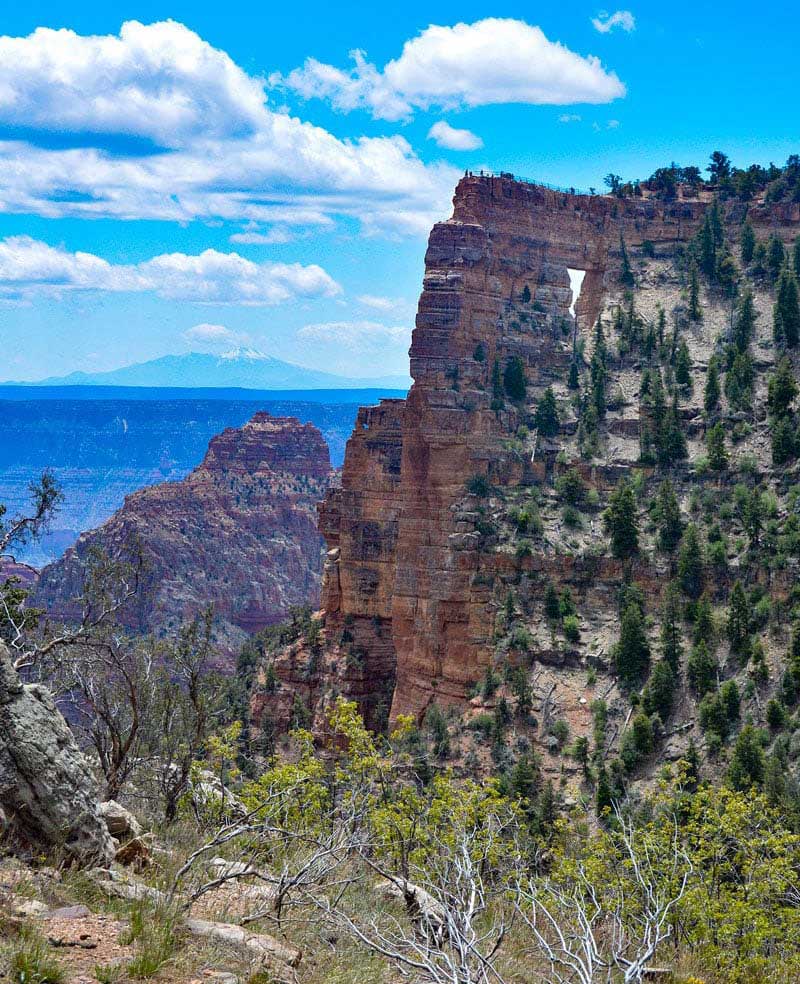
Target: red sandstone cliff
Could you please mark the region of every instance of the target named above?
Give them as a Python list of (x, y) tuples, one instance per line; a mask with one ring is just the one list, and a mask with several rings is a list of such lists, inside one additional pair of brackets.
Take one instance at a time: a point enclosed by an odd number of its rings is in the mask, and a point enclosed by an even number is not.
[(62, 558), (42, 571), (34, 601), (56, 616), (68, 618), (75, 613), (89, 551), (99, 547), (111, 556), (127, 553), (130, 544), (139, 543), (143, 555), (144, 573), (139, 598), (123, 615), (129, 627), (139, 632), (163, 631), (200, 613), (209, 603), (214, 605), (218, 640), (224, 652), (235, 655), (245, 635), (282, 619), (292, 605), (318, 602), (322, 540), (316, 527), (316, 509), (331, 477), (328, 449), (318, 429), (293, 418), (275, 418), (259, 412), (241, 429), (229, 428), (211, 440), (204, 461), (182, 481), (148, 487), (128, 496), (122, 508), (100, 528), (83, 534)]
[[(592, 325), (605, 305), (623, 302), (619, 281), (621, 236), (642, 267), (639, 296), (652, 320), (663, 301), (680, 308), (683, 285), (672, 261), (701, 224), (710, 196), (670, 201), (570, 195), (505, 178), (467, 176), (456, 187), (453, 217), (432, 229), (425, 260), (425, 276), (410, 353), (413, 386), (407, 399), (361, 410), (346, 452), (341, 488), (331, 490), (322, 505), (320, 526), (328, 547), (322, 595), (324, 637), (311, 648), (300, 641), (271, 660), (279, 685), (273, 698), (256, 689), (254, 722), (267, 710), (277, 726), (286, 726), (294, 693), (307, 705), (319, 725), (328, 699), (343, 692), (357, 699), (369, 724), (410, 713), (419, 719), (431, 703), (466, 705), (472, 690), (499, 653), (509, 660), (533, 659), (539, 680), (542, 737), (554, 706), (561, 706), (574, 733), (590, 732), (588, 667), (607, 667), (622, 565), (609, 556), (598, 518), (568, 545), (557, 512), (540, 545), (528, 555), (514, 555), (514, 535), (503, 537), (512, 503), (534, 492), (551, 496), (557, 474), (574, 465), (603, 498), (618, 477), (639, 463), (640, 408), (626, 397), (604, 422), (606, 448), (596, 461), (583, 461), (575, 443), (576, 418), (564, 421), (560, 442), (548, 443), (523, 427), (537, 398), (552, 384), (566, 409), (570, 396), (565, 384), (575, 335), (590, 345)], [(569, 587), (594, 635), (578, 649), (553, 640), (540, 612), (546, 582)], [(523, 361), (529, 385), (525, 403), (495, 399), (495, 373), (515, 355)], [(751, 205), (748, 216), (761, 234), (781, 226), (787, 239), (796, 235), (800, 207)], [(691, 339), (700, 371), (728, 317), (727, 303), (710, 297), (703, 338)], [(510, 595), (514, 619), (526, 623), (534, 638), (534, 651), (517, 651), (498, 635), (497, 622)], [(653, 601), (668, 577), (662, 559), (645, 557), (629, 573)], [(690, 442), (702, 448), (702, 382), (681, 408)], [(642, 366), (621, 360), (614, 381), (635, 398)], [(570, 313), (569, 268), (586, 271), (575, 320)], [(468, 493), (469, 479), (484, 475), (498, 493), (483, 501)], [(744, 213), (741, 203), (728, 204), (725, 220), (735, 235)], [(667, 259), (646, 266), (654, 250)], [(573, 675), (546, 667), (580, 667)], [(616, 693), (612, 675), (605, 696)]]

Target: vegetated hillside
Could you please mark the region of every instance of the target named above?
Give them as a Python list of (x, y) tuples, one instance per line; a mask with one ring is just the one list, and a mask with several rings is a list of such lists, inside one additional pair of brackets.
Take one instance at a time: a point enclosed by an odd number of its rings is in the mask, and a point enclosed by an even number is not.
[(42, 571), (32, 599), (55, 619), (73, 620), (81, 610), (80, 602), (98, 552), (110, 558), (137, 564), (141, 552), (142, 572), (136, 595), (121, 613), (122, 623), (139, 633), (169, 634), (213, 604), (218, 648), (226, 656), (236, 651), (247, 634), (282, 619), (292, 606), (318, 599), (321, 568), (321, 538), (317, 530), (316, 510), (332, 475), (327, 446), (315, 426), (258, 412), (243, 428), (229, 428), (211, 440), (203, 462), (181, 481), (150, 486), (127, 497), (122, 508), (99, 528), (83, 534), (65, 556)]
[(71, 396), (68, 388), (60, 388), (53, 400), (49, 391), (40, 400), (35, 389), (28, 388), (23, 392), (0, 390), (0, 500), (12, 514), (27, 507), (31, 478), (48, 468), (64, 491), (64, 501), (47, 535), (20, 550), (17, 559), (40, 567), (58, 558), (83, 532), (103, 524), (130, 494), (147, 485), (183, 479), (201, 460), (212, 437), (228, 427), (240, 427), (259, 410), (265, 410), (276, 416), (295, 416), (318, 427), (329, 446), (332, 463), (337, 468), (342, 462), (345, 442), (363, 396), (354, 392), (327, 393), (324, 402), (296, 393), (289, 398), (273, 393), (248, 394), (229, 390), (224, 400), (212, 393), (175, 395), (175, 391), (109, 392), (96, 388), (93, 399)]
[[(334, 694), (351, 694), (375, 727), (410, 713), (430, 734), (442, 764), (508, 776), (529, 753), (569, 799), (604, 800), (682, 756), (702, 759), (708, 776), (768, 770), (779, 796), (793, 794), (795, 709), (800, 685), (800, 639), (795, 582), (800, 556), (800, 508), (795, 482), (798, 441), (796, 414), (800, 208), (773, 190), (786, 179), (783, 170), (750, 202), (718, 178), (711, 186), (680, 184), (668, 194), (643, 186), (603, 198), (562, 194), (504, 178), (465, 177), (456, 192), (454, 218), (433, 228), (411, 357), (415, 385), (407, 398), (362, 411), (346, 452), (342, 486), (329, 492), (321, 513), (328, 549), (321, 624), (286, 645), (267, 644), (253, 688), (253, 719), (269, 733), (299, 721), (321, 722)], [(568, 268), (587, 271), (575, 321), (569, 313)]]

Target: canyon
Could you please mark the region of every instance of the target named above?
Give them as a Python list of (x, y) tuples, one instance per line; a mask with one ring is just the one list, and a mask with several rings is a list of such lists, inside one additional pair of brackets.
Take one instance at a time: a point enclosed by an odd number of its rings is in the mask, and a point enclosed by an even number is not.
[(136, 593), (119, 615), (124, 626), (137, 633), (167, 634), (213, 605), (217, 646), (224, 660), (232, 658), (247, 635), (284, 618), (291, 607), (319, 597), (322, 539), (317, 529), (316, 506), (332, 478), (328, 448), (318, 428), (295, 419), (257, 412), (243, 427), (226, 429), (211, 440), (202, 463), (181, 481), (156, 484), (127, 496), (121, 509), (97, 529), (83, 533), (63, 557), (43, 570), (33, 594), (34, 603), (47, 609), (52, 619), (71, 621), (78, 616), (92, 558), (98, 551), (108, 558), (132, 561), (141, 568)]
[[(654, 653), (663, 588), (674, 575), (674, 559), (658, 555), (652, 523), (642, 535), (645, 548), (629, 563), (611, 556), (599, 513), (620, 478), (637, 476), (644, 502), (652, 501), (663, 472), (641, 458), (649, 416), (639, 379), (648, 362), (635, 352), (625, 355), (609, 319), (635, 300), (637, 324), (654, 326), (663, 310), (687, 343), (694, 376), (677, 409), (687, 440), (687, 458), (670, 469), (685, 514), (711, 483), (697, 471), (709, 422), (703, 415), (703, 386), (709, 359), (730, 333), (732, 302), (716, 289), (703, 290), (703, 324), (686, 319), (687, 247), (714, 205), (713, 193), (682, 187), (676, 198), (575, 195), (503, 177), (467, 174), (456, 187), (451, 218), (434, 226), (428, 242), (423, 286), (410, 353), (413, 386), (405, 400), (393, 399), (360, 410), (345, 453), (341, 484), (329, 490), (319, 514), (327, 549), (321, 601), (321, 636), (310, 645), (304, 637), (266, 654), (251, 697), (254, 722), (285, 729), (289, 724), (298, 698), (318, 730), (334, 695), (352, 696), (372, 728), (390, 728), (408, 716), (420, 723), (433, 705), (476, 719), (511, 690), (478, 693), (488, 673), (506, 681), (515, 666), (523, 667), (533, 689), (536, 726), (527, 735), (542, 752), (551, 775), (577, 774), (550, 731), (558, 718), (572, 736), (591, 735), (593, 703), (608, 703), (613, 747), (631, 720), (630, 706), (613, 670), (613, 648), (619, 635), (619, 592), (628, 583), (637, 587), (645, 598)], [(594, 327), (599, 318), (620, 352), (610, 371), (608, 414), (600, 424), (601, 448), (586, 455), (579, 446), (580, 423), (567, 378), (576, 351), (584, 368), (596, 344)], [(758, 370), (752, 428), (742, 432), (738, 453), (768, 463), (765, 372), (778, 362), (771, 340), (771, 291), (756, 283)], [(800, 229), (800, 205), (732, 200), (721, 207), (726, 234), (736, 240), (745, 215), (760, 237), (778, 233), (788, 245)], [(580, 640), (558, 639), (541, 608), (549, 584), (576, 604)], [(683, 690), (678, 717), (666, 734), (667, 758), (685, 752), (689, 739), (702, 739), (693, 698)], [(578, 475), (595, 501), (574, 523), (565, 524), (555, 487), (569, 474)], [(557, 437), (538, 432), (533, 423), (536, 406), (551, 388), (562, 418)], [(513, 360), (521, 360), (527, 383), (523, 400), (503, 394), (502, 375)], [(542, 528), (530, 543), (515, 517), (528, 507), (541, 513)], [(771, 577), (772, 591), (786, 599), (797, 563)], [(715, 587), (717, 604), (724, 599), (734, 575), (726, 574)], [(726, 406), (717, 417), (732, 424), (742, 417)], [(780, 663), (780, 646), (766, 640), (768, 658)], [(634, 291), (622, 282), (629, 262), (637, 283)], [(570, 283), (582, 286), (576, 299)]]

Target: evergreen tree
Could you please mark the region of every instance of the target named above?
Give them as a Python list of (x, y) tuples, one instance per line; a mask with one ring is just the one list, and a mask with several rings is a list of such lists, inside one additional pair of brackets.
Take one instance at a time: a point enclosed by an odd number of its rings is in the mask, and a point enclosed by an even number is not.
[(747, 351), (740, 351), (735, 354), (732, 364), (725, 377), (725, 394), (732, 407), (737, 410), (749, 411), (752, 407), (752, 395), (754, 380), (754, 369), (751, 357)]
[(742, 521), (749, 539), (751, 550), (759, 546), (763, 530), (764, 512), (764, 506), (760, 489), (756, 485), (750, 492), (749, 496), (745, 499), (742, 514)]
[(525, 398), (527, 385), (525, 370), (524, 364), (519, 356), (513, 356), (507, 361), (503, 375), (503, 385), (506, 393), (510, 399), (516, 402), (520, 402)]
[(620, 639), (614, 649), (615, 668), (622, 682), (627, 686), (635, 686), (640, 682), (646, 672), (650, 659), (650, 650), (643, 613), (638, 603), (632, 601), (624, 610), (621, 621)]
[(702, 594), (704, 583), (704, 562), (703, 553), (697, 527), (690, 523), (686, 528), (683, 535), (678, 556), (678, 577), (682, 590), (689, 597), (696, 600)]
[(653, 668), (650, 678), (643, 694), (643, 704), (648, 714), (658, 714), (663, 723), (667, 720), (671, 712), (675, 696), (676, 682), (675, 674), (669, 662), (662, 659), (657, 662)]
[(713, 611), (707, 594), (705, 592), (697, 603), (695, 610), (693, 641), (696, 644), (704, 640), (709, 647), (713, 645), (716, 628), (713, 615)]
[(778, 283), (776, 300), (773, 310), (773, 335), (776, 345), (780, 348), (794, 348), (800, 339), (800, 298), (798, 291), (797, 279), (787, 266), (781, 273)]
[(783, 356), (768, 381), (768, 407), (771, 414), (780, 417), (788, 413), (794, 400), (797, 395), (798, 389), (794, 376), (792, 365), (788, 357)]
[(750, 619), (748, 598), (741, 583), (738, 579), (732, 589), (729, 601), (729, 607), (726, 625), (726, 632), (732, 652), (745, 661), (749, 658), (750, 648)]
[(635, 282), (624, 238), (620, 233), (620, 283), (627, 287), (633, 287)]
[(548, 387), (542, 397), (538, 402), (535, 414), (535, 424), (541, 434), (548, 437), (554, 436), (558, 433), (560, 425), (559, 416), (556, 402), (552, 387)]
[(526, 283), (521, 294), (521, 299), (522, 303), (526, 304), (530, 303), (531, 299), (531, 292), (529, 287)]
[(738, 306), (734, 323), (732, 341), (737, 350), (742, 353), (747, 351), (753, 336), (757, 316), (751, 290), (746, 290), (743, 294)]
[(656, 444), (659, 463), (663, 465), (668, 465), (687, 457), (687, 445), (683, 432), (677, 397), (677, 392), (674, 392), (671, 407), (666, 413), (662, 424), (656, 433)]
[(686, 341), (682, 339), (676, 356), (675, 379), (677, 384), (688, 389), (692, 386), (691, 371), (691, 359)]
[(773, 464), (777, 466), (783, 465), (794, 458), (797, 450), (797, 436), (790, 417), (783, 416), (773, 421), (771, 428), (771, 447)]
[(716, 267), (716, 249), (714, 233), (712, 229), (710, 213), (707, 209), (703, 224), (698, 235), (699, 241), (699, 263), (703, 272), (710, 280), (715, 277)]
[(777, 280), (786, 260), (786, 255), (783, 243), (779, 236), (773, 234), (770, 238), (768, 245), (768, 255), (767, 264), (770, 275), (773, 280)]
[(700, 293), (698, 269), (696, 262), (693, 261), (690, 268), (689, 293), (689, 316), (691, 321), (696, 322), (702, 320), (702, 310), (700, 306)]
[(692, 648), (687, 663), (687, 677), (690, 685), (696, 694), (700, 697), (715, 689), (719, 667), (716, 659), (705, 641), (701, 641)]
[(711, 413), (718, 408), (720, 395), (719, 372), (716, 357), (712, 357), (709, 362), (706, 378), (704, 397), (704, 406), (706, 413)]
[(756, 242), (755, 234), (752, 226), (746, 221), (742, 227), (741, 240), (741, 260), (744, 265), (749, 265), (753, 258)]
[(611, 537), (611, 547), (613, 555), (620, 559), (626, 559), (638, 553), (639, 548), (636, 506), (633, 490), (629, 482), (623, 478), (609, 497), (609, 504), (603, 516), (605, 532)]
[(544, 600), (544, 613), (547, 620), (552, 623), (560, 620), (561, 616), (561, 612), (560, 599), (557, 591), (552, 581), (548, 581), (545, 591)]
[(683, 650), (681, 627), (681, 608), (680, 599), (677, 587), (674, 583), (670, 583), (665, 592), (660, 636), (661, 656), (670, 665), (676, 677), (679, 671)]
[(728, 465), (728, 457), (725, 445), (725, 433), (722, 423), (718, 423), (708, 430), (706, 437), (706, 444), (709, 462), (710, 467), (715, 471), (722, 471), (727, 469)]
[(577, 357), (574, 356), (570, 364), (568, 383), (568, 388), (576, 391), (579, 387), (579, 383), (580, 381)]
[(655, 504), (655, 516), (658, 527), (658, 545), (661, 550), (668, 553), (674, 552), (681, 540), (683, 529), (679, 504), (672, 483), (668, 480), (664, 480), (659, 487)]
[(742, 730), (736, 740), (728, 772), (728, 781), (734, 789), (745, 791), (755, 785), (759, 786), (763, 783), (765, 772), (765, 766), (763, 750), (758, 732), (753, 726), (748, 724)]
[(664, 309), (659, 305), (657, 312), (657, 334), (659, 346), (663, 348), (665, 341), (666, 319), (666, 315)]
[(795, 275), (800, 280), (800, 236), (795, 238), (793, 245), (793, 260), (792, 264)]

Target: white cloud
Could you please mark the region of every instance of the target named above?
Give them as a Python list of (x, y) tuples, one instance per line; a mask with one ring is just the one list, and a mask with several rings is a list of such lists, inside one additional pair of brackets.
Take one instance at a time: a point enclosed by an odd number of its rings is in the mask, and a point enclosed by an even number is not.
[(184, 339), (195, 348), (217, 350), (221, 347), (225, 348), (231, 345), (239, 346), (250, 341), (247, 333), (235, 331), (223, 325), (207, 323), (201, 323), (195, 325), (183, 332)]
[(460, 129), (452, 127), (445, 121), (436, 121), (428, 132), (428, 139), (433, 139), (438, 146), (451, 150), (462, 151), (476, 150), (484, 146), (482, 139), (468, 129)]
[(258, 232), (256, 227), (240, 233), (232, 234), (229, 238), (232, 243), (248, 245), (265, 245), (286, 244), (294, 241), (297, 237), (295, 233), (283, 227), (276, 226), (264, 232)]
[(355, 66), (348, 72), (310, 58), (286, 76), (272, 74), (270, 84), (293, 90), (303, 98), (321, 98), (330, 101), (334, 107), (344, 112), (359, 108), (368, 109), (376, 119), (396, 120), (408, 118), (415, 108), (426, 109), (436, 106), (446, 109), (504, 103), (554, 104), (605, 103), (625, 94), (625, 88), (615, 73), (606, 71), (596, 57), (577, 55), (562, 44), (550, 41), (539, 28), (515, 19), (489, 18), (470, 24), (460, 23), (450, 27), (432, 25), (404, 44), (400, 57), (386, 64), (381, 72), (359, 51), (350, 52)]
[(579, 114), (563, 114), (559, 116), (559, 122), (563, 123), (567, 123), (580, 122), (582, 118)]
[(320, 266), (282, 263), (254, 263), (235, 253), (223, 253), (210, 249), (194, 256), (182, 253), (163, 254), (135, 265), (113, 264), (93, 254), (68, 251), (25, 236), (16, 236), (0, 241), (0, 297), (23, 301), (43, 292), (56, 296), (66, 291), (151, 292), (165, 298), (206, 303), (236, 303), (248, 305), (273, 305), (301, 297), (334, 296), (342, 291), (340, 287)]
[(627, 10), (619, 10), (610, 14), (606, 11), (601, 11), (598, 16), (592, 19), (592, 23), (595, 29), (601, 33), (608, 33), (614, 29), (619, 28), (626, 32), (632, 32), (635, 28), (635, 19), (633, 14)]
[[(420, 234), (447, 213), (458, 170), (443, 164), (425, 165), (401, 136), (340, 140), (327, 131), (267, 106), (262, 80), (249, 76), (227, 56), (181, 24), (168, 22), (146, 25), (127, 21), (118, 35), (83, 37), (72, 32), (41, 29), (24, 38), (0, 37), (0, 123), (12, 137), (0, 142), (0, 211), (38, 214), (49, 217), (99, 217), (172, 220), (216, 219), (296, 226), (323, 226), (342, 216), (360, 221), (365, 231)], [(154, 154), (153, 143), (169, 149)]]
[(355, 320), (306, 325), (297, 332), (298, 337), (310, 351), (312, 361), (319, 365), (323, 362), (329, 370), (353, 375), (352, 366), (357, 363), (362, 375), (398, 373), (408, 375), (408, 351), (411, 340), (411, 327), (407, 325), (390, 325), (368, 320)]
[(205, 139), (238, 136), (258, 130), (265, 115), (263, 86), (240, 69), (226, 53), (214, 48), (180, 23), (169, 21), (146, 25), (130, 20), (122, 25), (119, 36), (81, 36), (70, 30), (39, 28), (27, 37), (0, 37), (0, 121), (7, 125), (53, 132), (125, 135), (148, 139), (164, 147), (178, 147), (198, 135)]
[(382, 311), (391, 311), (408, 307), (408, 303), (405, 300), (375, 295), (360, 295), (357, 299), (359, 303), (366, 307)]

